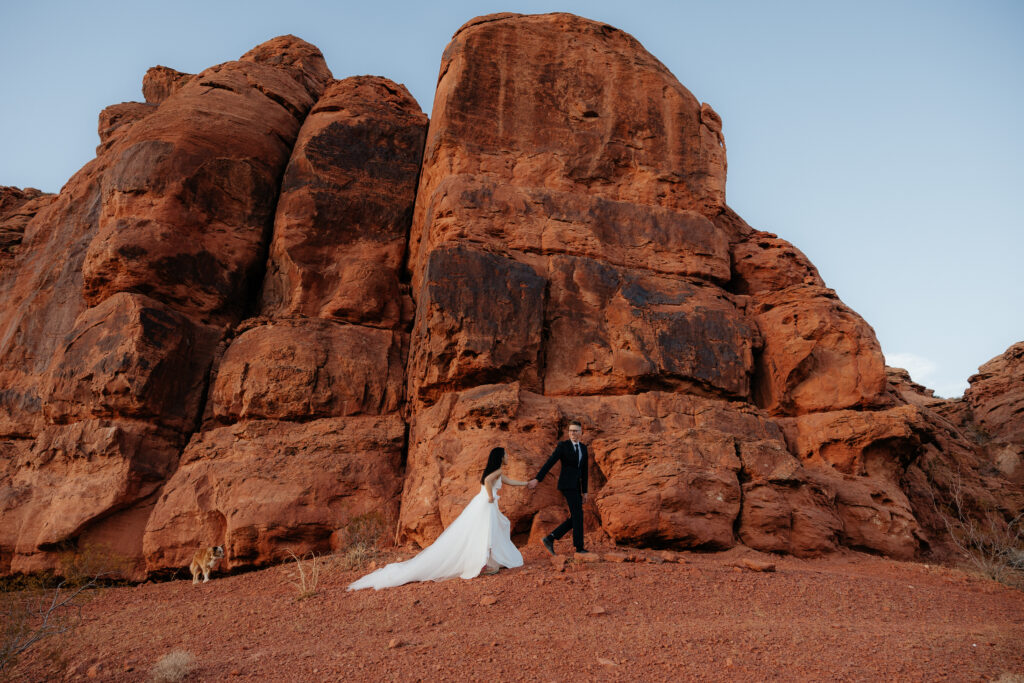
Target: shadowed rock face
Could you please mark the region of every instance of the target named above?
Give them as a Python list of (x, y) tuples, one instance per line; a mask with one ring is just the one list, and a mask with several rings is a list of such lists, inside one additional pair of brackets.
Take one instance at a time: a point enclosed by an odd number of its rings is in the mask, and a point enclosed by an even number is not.
[(979, 373), (969, 378), (970, 385), (964, 397), (981, 432), (980, 436), (987, 453), (1001, 472), (1019, 484), (1024, 484), (1024, 341), (1011, 346), (1004, 354), (989, 361), (979, 368)]
[[(224, 545), (227, 568), (259, 566), (298, 552), (338, 550), (350, 525), (371, 518), (421, 546), (433, 541), (476, 492), (487, 451), (498, 444), (508, 449), (513, 479), (534, 476), (571, 420), (582, 420), (593, 457), (586, 524), (622, 544), (719, 549), (737, 545), (810, 557), (845, 546), (901, 558), (947, 552), (941, 502), (958, 495), (972, 510), (1011, 516), (1022, 508), (1021, 344), (981, 368), (963, 401), (937, 399), (898, 369), (887, 369), (872, 328), (829, 289), (804, 254), (777, 236), (752, 229), (725, 204), (726, 152), (721, 122), (629, 34), (568, 14), (476, 18), (458, 30), (444, 53), (430, 123), (403, 85), (369, 75), (334, 81), (318, 49), (291, 35), (274, 38), (233, 61), (191, 75), (155, 66), (142, 82), (146, 102), (113, 104), (100, 114), (98, 154), (56, 196), (6, 187), (0, 194), (0, 573), (53, 568), (61, 548), (98, 544), (132, 561), (131, 577), (186, 566), (197, 546)], [(501, 500), (515, 533), (537, 538), (563, 515), (562, 497), (547, 480), (536, 492), (507, 486)]]
[(44, 193), (33, 188), (20, 189), (15, 187), (0, 186), (0, 272), (9, 265), (20, 248), (28, 222), (40, 211), (55, 199), (55, 195)]
[(209, 360), (217, 341), (216, 331), (193, 324), (190, 319), (147, 297), (138, 294), (118, 293), (82, 313), (64, 339), (64, 350), (54, 358), (44, 399), (44, 413), (50, 421), (60, 424), (96, 417), (144, 419), (182, 433), (193, 430), (201, 406)]

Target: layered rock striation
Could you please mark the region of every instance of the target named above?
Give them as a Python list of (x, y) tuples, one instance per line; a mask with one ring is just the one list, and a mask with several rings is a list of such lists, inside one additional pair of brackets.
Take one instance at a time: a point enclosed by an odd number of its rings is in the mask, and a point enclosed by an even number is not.
[[(154, 66), (143, 81), (144, 102), (115, 104), (100, 113), (98, 154), (55, 196), (3, 187), (0, 200), (0, 573), (54, 568), (62, 552), (96, 543), (130, 560), (134, 577), (185, 566), (197, 546), (224, 545), (229, 567), (258, 566), (296, 552), (337, 550), (349, 524), (370, 517), (420, 546), (431, 542), (476, 492), (483, 460), (492, 445), (509, 449), (513, 477), (533, 476), (570, 420), (583, 421), (594, 458), (587, 525), (621, 544), (722, 550), (739, 543), (765, 551), (813, 555), (844, 546), (905, 558), (944, 551), (942, 502), (955, 493), (979, 509), (1010, 516), (1021, 510), (1020, 344), (980, 369), (963, 401), (938, 400), (885, 362), (872, 328), (829, 289), (808, 259), (790, 243), (749, 226), (725, 204), (726, 152), (721, 121), (629, 34), (569, 14), (475, 18), (457, 31), (443, 55), (431, 121), (403, 86), (371, 75), (335, 80), (316, 47), (290, 35), (275, 38), (235, 60), (192, 75)], [(547, 483), (534, 493), (506, 489), (502, 504), (517, 533), (533, 535), (562, 512), (561, 496)]]

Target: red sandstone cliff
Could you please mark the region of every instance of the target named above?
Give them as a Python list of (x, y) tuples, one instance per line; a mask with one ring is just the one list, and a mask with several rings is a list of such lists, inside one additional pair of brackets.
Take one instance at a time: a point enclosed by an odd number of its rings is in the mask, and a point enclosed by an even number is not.
[[(942, 552), (944, 529), (934, 504), (957, 485), (976, 506), (1013, 514), (1022, 507), (1021, 348), (984, 365), (962, 402), (936, 400), (898, 371), (887, 372), (873, 329), (829, 290), (812, 264), (792, 244), (746, 225), (725, 203), (726, 153), (721, 119), (628, 34), (569, 14), (475, 18), (460, 29), (444, 52), (431, 122), (403, 86), (375, 76), (334, 80), (317, 48), (287, 35), (194, 76), (155, 66), (143, 80), (146, 103), (116, 104), (100, 113), (98, 154), (54, 197), (4, 187), (0, 210), (0, 573), (52, 568), (61, 549), (98, 542), (135, 561), (135, 575), (183, 566), (196, 546), (224, 544), (229, 567), (260, 565), (297, 551), (334, 549), (348, 520), (369, 513), (395, 520), (400, 538), (429, 543), (474, 493), (484, 453), (495, 444), (510, 449), (513, 477), (534, 474), (570, 418), (583, 421), (595, 459), (588, 522), (622, 544), (721, 549), (740, 543), (762, 550), (813, 556), (842, 545), (904, 558)], [(518, 533), (547, 522), (562, 504), (552, 487), (508, 491), (502, 502)]]

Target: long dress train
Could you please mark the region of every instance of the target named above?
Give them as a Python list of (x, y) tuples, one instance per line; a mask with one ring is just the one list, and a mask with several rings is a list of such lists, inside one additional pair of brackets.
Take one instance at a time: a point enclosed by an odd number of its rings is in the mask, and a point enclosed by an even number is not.
[(496, 564), (506, 567), (518, 567), (523, 565), (522, 555), (510, 539), (510, 522), (498, 509), (498, 494), (501, 484), (500, 477), (493, 486), (494, 502), (490, 504), (485, 487), (470, 501), (459, 515), (431, 545), (409, 560), (390, 564), (359, 579), (348, 586), (348, 591), (371, 587), (377, 589), (402, 585), (409, 582), (432, 580), (437, 581), (458, 576), (464, 579), (476, 578), (490, 558)]

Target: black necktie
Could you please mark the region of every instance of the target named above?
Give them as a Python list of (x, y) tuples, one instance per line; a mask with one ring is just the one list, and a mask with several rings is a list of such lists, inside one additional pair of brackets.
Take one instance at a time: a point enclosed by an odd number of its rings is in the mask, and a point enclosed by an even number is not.
[(578, 463), (579, 466), (581, 464), (582, 460), (580, 448), (578, 443), (574, 443), (574, 446), (577, 457)]

